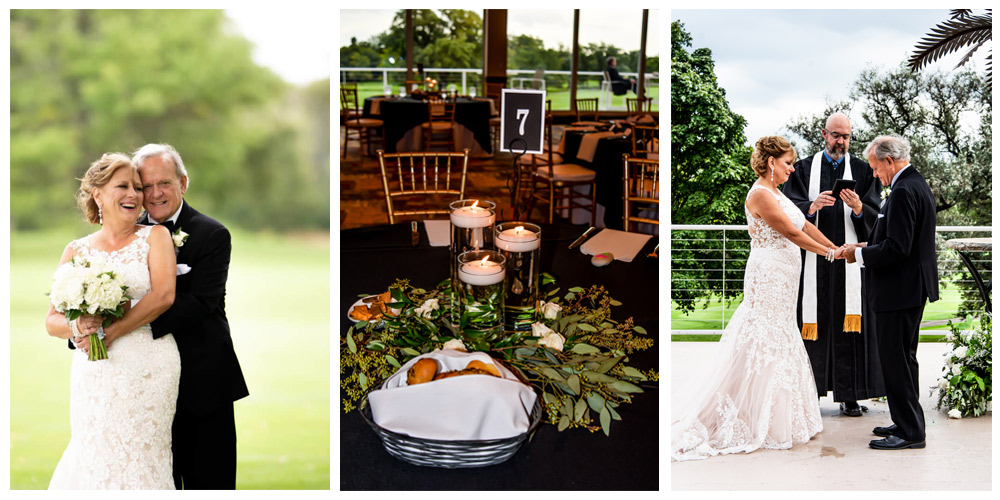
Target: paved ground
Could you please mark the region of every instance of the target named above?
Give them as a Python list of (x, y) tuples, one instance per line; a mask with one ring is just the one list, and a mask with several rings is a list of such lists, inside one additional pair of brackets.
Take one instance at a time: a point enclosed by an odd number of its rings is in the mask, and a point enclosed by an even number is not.
[[(871, 410), (861, 418), (841, 417), (837, 404), (828, 397), (820, 400), (824, 430), (809, 442), (789, 450), (761, 450), (753, 453), (722, 456), (692, 462), (670, 463), (670, 489), (675, 490), (821, 490), (844, 491), (874, 490), (989, 490), (992, 486), (992, 414), (973, 419), (954, 420), (935, 409), (936, 399), (929, 397), (929, 389), (921, 394), (927, 428), (927, 448), (920, 450), (878, 451), (868, 448), (868, 441), (879, 438), (871, 434), (872, 427), (890, 424), (887, 404), (876, 401), (861, 402)], [(698, 365), (714, 353), (715, 343), (675, 342), (671, 344), (671, 385), (678, 388), (689, 377), (698, 373)], [(943, 353), (947, 351), (947, 343), (922, 343), (918, 348), (922, 387), (932, 387), (940, 373)], [(662, 457), (669, 461), (669, 450)], [(672, 404), (680, 403), (673, 397)]]

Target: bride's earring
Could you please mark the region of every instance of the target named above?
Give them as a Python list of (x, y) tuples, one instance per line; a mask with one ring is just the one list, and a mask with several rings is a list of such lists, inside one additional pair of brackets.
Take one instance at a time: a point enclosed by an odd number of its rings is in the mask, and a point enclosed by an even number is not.
[(774, 170), (772, 166), (771, 168), (771, 180), (772, 184), (774, 180)]
[(99, 221), (99, 225), (103, 225), (103, 221), (101, 205), (100, 207), (99, 203), (97, 207), (98, 209)]

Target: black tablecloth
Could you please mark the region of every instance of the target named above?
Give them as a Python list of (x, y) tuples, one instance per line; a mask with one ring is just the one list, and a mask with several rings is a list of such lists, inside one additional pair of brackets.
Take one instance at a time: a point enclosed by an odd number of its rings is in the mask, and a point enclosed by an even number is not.
[[(380, 97), (376, 96), (365, 99), (363, 116), (382, 119), (384, 123), (386, 146), (386, 151), (390, 153), (396, 152), (396, 144), (411, 129), (429, 121), (429, 115), (426, 101), (412, 98), (398, 98), (382, 99), (378, 115), (371, 112), (373, 100)], [(491, 109), (490, 101), (458, 98), (455, 103), (455, 122), (469, 129), (482, 149), (488, 153), (492, 153), (489, 122)]]
[(605, 207), (604, 222), (605, 227), (622, 230), (623, 226), (623, 206), (624, 202), (623, 167), (622, 154), (631, 153), (631, 140), (618, 137), (600, 138), (592, 162), (576, 158), (583, 135), (587, 132), (571, 130), (563, 132), (566, 136), (563, 155), (564, 162), (577, 164), (595, 171), (597, 187), (597, 202)]
[[(617, 409), (623, 420), (612, 422), (610, 437), (580, 429), (569, 429), (560, 433), (553, 425), (543, 422), (534, 436), (508, 461), (491, 467), (454, 470), (414, 466), (391, 457), (357, 410), (340, 416), (340, 489), (345, 490), (654, 490), (659, 488), (658, 453), (658, 388), (656, 384), (643, 384), (645, 392), (634, 396), (632, 404), (624, 404)], [(409, 278), (414, 286), (431, 288), (448, 276), (449, 247), (430, 247), (421, 223), (421, 243), (416, 247), (410, 247), (409, 223), (341, 231), (341, 297), (340, 301), (341, 335), (345, 334), (350, 324), (345, 315), (359, 294), (384, 292), (397, 278)], [(603, 285), (622, 305), (615, 308), (615, 319), (622, 320), (630, 316), (660, 343), (658, 324), (658, 259), (645, 257), (657, 243), (655, 236), (631, 263), (615, 261), (607, 267), (595, 268), (590, 263), (590, 256), (566, 248), (581, 232), (580, 226), (560, 225), (542, 225), (541, 269), (553, 275), (563, 291), (574, 286)], [(658, 345), (651, 349), (631, 354), (629, 364), (641, 369), (658, 368)]]

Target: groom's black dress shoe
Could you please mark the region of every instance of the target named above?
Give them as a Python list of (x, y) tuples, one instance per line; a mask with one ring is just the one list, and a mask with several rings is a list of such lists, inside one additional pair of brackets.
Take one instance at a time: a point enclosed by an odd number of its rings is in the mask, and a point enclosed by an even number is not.
[(881, 450), (894, 450), (911, 448), (918, 449), (925, 448), (926, 445), (924, 440), (918, 441), (908, 441), (896, 436), (889, 436), (883, 439), (870, 441), (869, 446), (874, 449)]
[(884, 437), (888, 437), (894, 434), (897, 429), (897, 424), (891, 424), (893, 425), (882, 427), (875, 427), (872, 432), (876, 435)]
[(850, 401), (846, 402), (840, 402), (840, 413), (845, 416), (858, 417), (862, 416), (862, 410), (867, 411), (867, 408), (859, 405), (856, 401)]

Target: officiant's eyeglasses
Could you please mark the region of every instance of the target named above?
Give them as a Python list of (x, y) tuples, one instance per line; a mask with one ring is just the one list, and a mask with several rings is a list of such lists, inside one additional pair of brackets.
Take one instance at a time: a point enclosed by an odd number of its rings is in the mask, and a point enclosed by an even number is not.
[(851, 134), (842, 134), (828, 130), (829, 129), (824, 129), (827, 133), (831, 135), (835, 140), (839, 140), (842, 139), (848, 142), (851, 138)]

